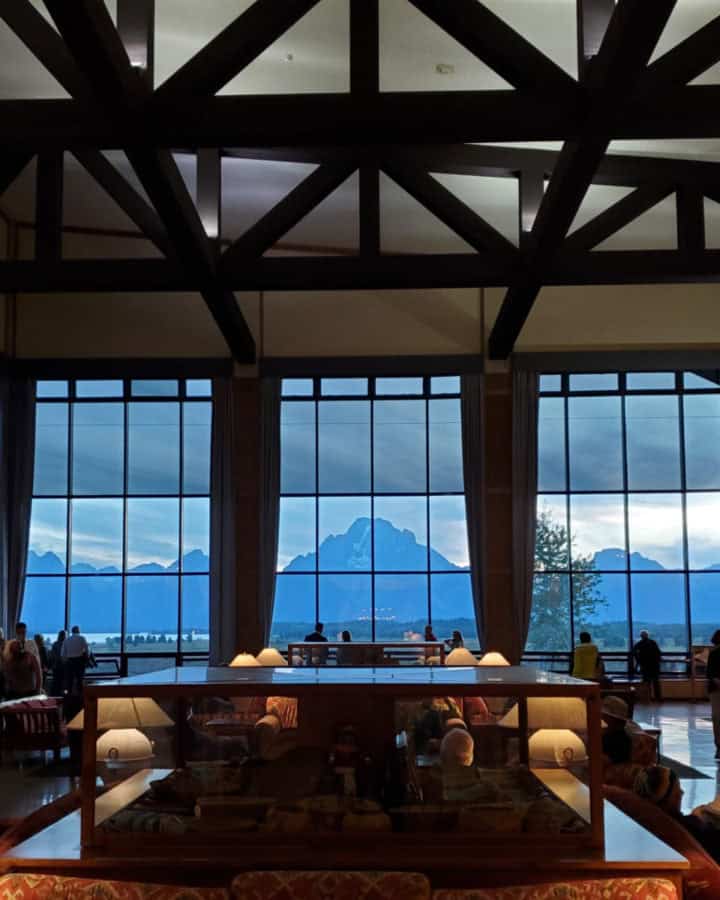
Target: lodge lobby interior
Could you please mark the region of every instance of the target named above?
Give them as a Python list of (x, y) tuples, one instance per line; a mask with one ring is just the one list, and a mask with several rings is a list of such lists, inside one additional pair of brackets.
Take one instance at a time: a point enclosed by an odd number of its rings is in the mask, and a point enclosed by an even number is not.
[(720, 705), (714, 738), (712, 637), (720, 625), (720, 17), (715, 0), (119, 0), (0, 0), (0, 820), (0, 898), (154, 898), (530, 900), (709, 900), (720, 897)]

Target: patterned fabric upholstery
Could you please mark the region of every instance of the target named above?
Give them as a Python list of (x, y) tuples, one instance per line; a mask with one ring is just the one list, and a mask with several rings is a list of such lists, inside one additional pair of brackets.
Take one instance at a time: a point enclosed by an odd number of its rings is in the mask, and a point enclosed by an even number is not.
[(267, 698), (266, 707), (266, 712), (277, 716), (283, 729), (293, 729), (298, 727), (298, 702), (296, 698), (272, 696)]
[(0, 877), (0, 900), (228, 900), (229, 895), (224, 888), (198, 888), (91, 879), (22, 873), (12, 873)]
[(232, 885), (233, 897), (237, 900), (430, 900), (430, 886), (425, 876), (417, 873), (387, 872), (317, 871), (269, 871), (244, 873), (235, 878)]
[(518, 887), (459, 890), (436, 890), (433, 894), (433, 900), (679, 900), (677, 891), (672, 883), (663, 879), (649, 878), (618, 878), (614, 879), (591, 880)]

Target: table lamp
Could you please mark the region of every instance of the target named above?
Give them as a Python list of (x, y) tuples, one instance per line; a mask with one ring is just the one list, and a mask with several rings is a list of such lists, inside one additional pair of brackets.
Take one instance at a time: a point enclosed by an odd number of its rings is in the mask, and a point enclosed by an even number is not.
[(510, 666), (510, 664), (502, 654), (496, 651), (489, 651), (482, 656), (478, 664), (481, 666)]
[(236, 655), (230, 663), (230, 667), (258, 667), (262, 665), (251, 653), (241, 652)]
[[(528, 715), (528, 729), (534, 731), (541, 729), (568, 729), (572, 731), (587, 731), (587, 711), (585, 702), (581, 699), (576, 697), (528, 697), (527, 701)], [(516, 702), (498, 724), (505, 727), (519, 728), (519, 710)]]
[(479, 665), (478, 661), (472, 653), (467, 648), (455, 648), (445, 657), (445, 666), (475, 666)]
[(529, 756), (531, 764), (552, 765), (563, 768), (572, 765), (586, 762), (588, 758), (585, 745), (579, 736), (569, 729), (548, 729), (539, 729), (529, 740)]
[(276, 648), (265, 648), (257, 655), (256, 660), (261, 666), (276, 667), (283, 667), (289, 664)]

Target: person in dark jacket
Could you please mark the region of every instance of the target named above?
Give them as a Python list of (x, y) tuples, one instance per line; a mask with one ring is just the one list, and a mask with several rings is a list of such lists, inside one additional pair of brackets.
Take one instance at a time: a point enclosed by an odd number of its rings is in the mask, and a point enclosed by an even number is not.
[(52, 673), (52, 692), (55, 697), (63, 697), (65, 690), (65, 665), (62, 656), (62, 647), (67, 636), (65, 629), (58, 632), (57, 638), (51, 646), (50, 655), (50, 665)]
[(647, 630), (641, 630), (640, 639), (633, 647), (633, 654), (636, 665), (642, 676), (643, 682), (649, 684), (650, 698), (660, 703), (662, 699), (660, 680), (660, 673), (662, 654), (657, 642), (650, 638)]
[(720, 761), (720, 630), (716, 630), (712, 637), (711, 641), (713, 648), (709, 653), (706, 670), (707, 686), (711, 704), (714, 740), (716, 748), (715, 759)]

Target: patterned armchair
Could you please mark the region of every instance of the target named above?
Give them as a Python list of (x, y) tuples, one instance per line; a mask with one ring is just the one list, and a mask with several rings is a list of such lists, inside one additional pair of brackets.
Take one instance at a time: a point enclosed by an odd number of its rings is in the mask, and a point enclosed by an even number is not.
[(652, 878), (615, 878), (613, 879), (589, 880), (528, 886), (461, 890), (438, 890), (433, 893), (433, 900), (561, 900), (632, 900), (680, 900), (675, 886), (667, 880)]
[(417, 873), (360, 871), (259, 871), (244, 873), (237, 876), (232, 883), (232, 896), (238, 900), (429, 900), (431, 895), (429, 883), (425, 876)]

